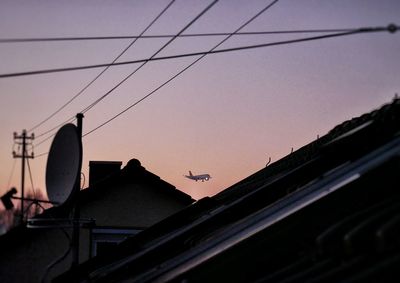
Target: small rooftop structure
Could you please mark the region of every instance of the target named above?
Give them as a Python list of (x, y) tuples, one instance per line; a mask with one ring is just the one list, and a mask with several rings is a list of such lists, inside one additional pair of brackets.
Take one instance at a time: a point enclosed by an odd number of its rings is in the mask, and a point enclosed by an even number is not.
[(121, 168), (122, 162), (120, 161), (90, 161), (89, 164), (89, 187), (90, 187), (103, 180), (113, 174), (117, 173)]

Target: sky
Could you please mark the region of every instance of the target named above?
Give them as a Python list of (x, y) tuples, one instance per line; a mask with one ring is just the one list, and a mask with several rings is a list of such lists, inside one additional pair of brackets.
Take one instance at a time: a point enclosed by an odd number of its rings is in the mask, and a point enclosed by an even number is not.
[[(400, 91), (399, 74), (400, 33), (380, 32), (347, 36), (271, 47), (208, 55), (155, 93), (114, 120), (83, 138), (83, 158), (82, 171), (88, 179), (89, 160), (122, 161), (124, 166), (132, 158), (139, 159), (144, 167), (196, 199), (217, 193), (264, 167), (270, 158), (274, 162), (326, 133), (339, 123), (375, 109), (388, 102)], [(0, 0), (0, 39), (13, 38), (114, 36), (139, 35), (152, 20), (169, 4), (170, 0), (61, 1)], [(14, 144), (13, 133), (21, 134), (23, 129), (29, 130), (48, 117), (68, 101), (100, 73), (101, 69), (83, 70), (0, 79), (0, 195), (13, 186), (21, 188), (21, 159), (14, 159), (11, 152), (19, 147)], [(281, 0), (240, 31), (249, 32), (260, 31), (357, 28), (364, 27), (384, 27), (391, 23), (400, 24), (400, 0)], [(43, 69), (110, 63), (131, 43), (133, 39), (13, 43), (0, 43), (0, 74)], [(29, 160), (32, 182), (27, 167), (25, 189), (46, 192), (45, 173), (48, 152), (57, 127), (113, 88), (139, 65), (112, 66), (85, 91), (60, 112), (32, 132), (37, 136), (33, 142), (35, 158)], [(83, 134), (87, 133), (151, 92), (199, 57), (188, 57), (148, 63), (98, 104), (86, 113), (83, 122)], [(250, 0), (220, 0), (183, 33), (204, 33), (233, 32), (272, 1)], [(177, 0), (169, 8), (144, 35), (176, 34), (213, 1), (203, 0)], [(225, 37), (178, 37), (161, 52), (160, 56), (207, 51)], [(312, 36), (321, 34), (235, 35), (218, 48), (227, 48), (251, 45)], [(150, 58), (169, 38), (143, 38), (138, 40), (119, 58), (118, 62)], [(190, 170), (195, 174), (209, 173), (213, 178), (207, 182), (196, 182), (182, 177)], [(41, 135), (54, 128), (49, 134)]]

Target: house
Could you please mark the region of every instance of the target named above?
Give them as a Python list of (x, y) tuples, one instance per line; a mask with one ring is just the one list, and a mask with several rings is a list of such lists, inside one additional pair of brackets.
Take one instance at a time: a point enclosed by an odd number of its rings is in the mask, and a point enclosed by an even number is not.
[[(190, 196), (178, 190), (172, 185), (164, 181), (154, 174), (146, 170), (137, 159), (132, 159), (121, 169), (122, 162), (98, 161), (90, 163), (90, 174), (89, 187), (79, 192), (80, 227), (79, 232), (79, 263), (113, 249), (116, 244), (158, 222), (164, 218), (182, 209), (194, 201)], [(24, 226), (17, 227), (0, 237), (0, 282), (47, 282), (55, 276), (71, 268), (72, 258), (76, 255), (71, 247), (72, 236), (72, 202), (67, 202), (60, 206), (51, 208), (32, 220), (28, 221), (28, 228)]]
[(53, 282), (282, 282), (400, 282), (400, 189), (400, 99), (395, 99), (392, 103), (385, 105), (379, 109), (340, 124), (325, 135), (212, 197), (204, 198), (118, 245), (114, 250), (104, 255), (95, 257), (78, 267), (57, 277)]

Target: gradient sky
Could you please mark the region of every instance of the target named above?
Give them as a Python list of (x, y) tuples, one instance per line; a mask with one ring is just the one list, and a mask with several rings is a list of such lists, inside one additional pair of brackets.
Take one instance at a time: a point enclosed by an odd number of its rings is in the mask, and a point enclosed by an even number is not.
[[(269, 157), (275, 161), (324, 134), (343, 121), (372, 110), (391, 100), (400, 91), (399, 76), (400, 33), (391, 34), (384, 32), (349, 36), (296, 44), (213, 55), (207, 57), (149, 98), (112, 122), (84, 138), (84, 154), (82, 170), (87, 177), (89, 160), (123, 161), (123, 166), (132, 158), (138, 158), (144, 167), (197, 199), (207, 195), (213, 195), (265, 166)], [(0, 0), (0, 38), (138, 35), (171, 0), (113, 1), (38, 1)], [(0, 194), (13, 186), (20, 187), (20, 159), (16, 160), (14, 173), (10, 179), (14, 161), (12, 157), (14, 131), (20, 133), (24, 129), (29, 129), (47, 117), (72, 97), (99, 73), (101, 69), (89, 70), (0, 79), (0, 163)], [(261, 31), (295, 29), (353, 28), (376, 26), (386, 26), (390, 23), (400, 24), (400, 0), (281, 0), (242, 31)], [(5, 73), (111, 62), (132, 40), (32, 43), (0, 43), (0, 73)], [(194, 57), (150, 63), (85, 115), (83, 133), (89, 131), (150, 92), (193, 61)], [(232, 32), (272, 1), (248, 0), (221, 0), (189, 29), (186, 33)], [(109, 90), (138, 65), (128, 65), (111, 68), (82, 95), (52, 119), (34, 131), (37, 136), (70, 118)], [(202, 0), (178, 0), (146, 34), (175, 34), (212, 1)], [(224, 37), (178, 38), (159, 55), (167, 55), (208, 50)], [(151, 56), (168, 39), (140, 39), (118, 61), (143, 59)], [(295, 35), (264, 35), (235, 37), (226, 42), (221, 48), (264, 43), (312, 35), (299, 34)], [(35, 188), (44, 191), (46, 155), (30, 160)], [(189, 169), (194, 173), (210, 173), (213, 178), (208, 182), (195, 182), (182, 177)], [(51, 143), (51, 139), (34, 148), (36, 155), (48, 152)], [(27, 173), (26, 188), (31, 189), (31, 183)], [(49, 135), (35, 139), (36, 144)]]

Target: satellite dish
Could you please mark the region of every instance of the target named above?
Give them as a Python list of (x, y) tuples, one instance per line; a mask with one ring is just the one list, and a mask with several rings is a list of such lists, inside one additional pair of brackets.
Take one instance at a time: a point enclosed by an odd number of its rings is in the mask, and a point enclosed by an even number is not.
[(76, 126), (72, 124), (66, 124), (58, 131), (53, 140), (48, 157), (46, 169), (46, 187), (49, 200), (59, 205), (67, 201), (71, 194), (77, 181), (77, 179), (81, 171), (82, 159), (82, 142)]

